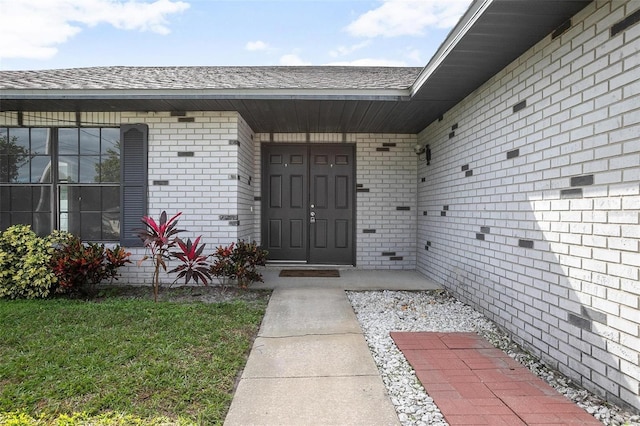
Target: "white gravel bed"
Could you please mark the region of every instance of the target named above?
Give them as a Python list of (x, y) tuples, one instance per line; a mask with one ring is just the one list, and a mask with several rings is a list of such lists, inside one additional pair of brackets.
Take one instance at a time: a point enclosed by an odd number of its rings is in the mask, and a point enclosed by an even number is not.
[(402, 425), (448, 425), (440, 411), (425, 391), (412, 369), (389, 335), (390, 331), (477, 332), (493, 344), (524, 365), (568, 398), (593, 415), (605, 425), (640, 425), (640, 417), (607, 403), (589, 392), (576, 386), (567, 378), (555, 371), (548, 369), (538, 360), (516, 345), (490, 321), (481, 314), (443, 291), (368, 291), (364, 292), (347, 292), (373, 356)]

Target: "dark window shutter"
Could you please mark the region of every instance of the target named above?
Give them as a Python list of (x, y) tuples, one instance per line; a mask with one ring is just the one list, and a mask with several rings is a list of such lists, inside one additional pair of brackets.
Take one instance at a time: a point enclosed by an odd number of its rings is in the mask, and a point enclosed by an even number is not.
[(148, 171), (147, 152), (148, 126), (144, 124), (136, 124), (134, 125), (122, 125), (120, 130), (121, 150), (121, 233), (120, 240), (122, 245), (128, 247), (143, 247), (142, 240), (134, 235), (134, 229), (143, 227), (141, 217), (147, 214), (147, 180)]

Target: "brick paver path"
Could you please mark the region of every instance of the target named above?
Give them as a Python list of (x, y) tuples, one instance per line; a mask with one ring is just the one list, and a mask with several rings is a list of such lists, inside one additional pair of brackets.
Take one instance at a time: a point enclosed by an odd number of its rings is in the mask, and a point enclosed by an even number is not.
[(460, 425), (602, 425), (597, 420), (503, 352), (475, 333), (401, 332), (392, 332), (391, 336), (415, 371), (426, 391), (433, 399), (451, 426)]

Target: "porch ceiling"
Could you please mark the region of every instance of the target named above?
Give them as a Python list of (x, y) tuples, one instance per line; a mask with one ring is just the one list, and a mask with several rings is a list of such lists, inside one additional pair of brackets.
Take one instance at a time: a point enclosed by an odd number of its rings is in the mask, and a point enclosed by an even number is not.
[[(85, 87), (61, 88), (46, 82), (38, 83), (38, 72), (29, 72), (35, 83), (25, 87), (5, 83), (15, 72), (0, 72), (0, 111), (238, 111), (255, 132), (345, 132), (418, 133), (532, 46), (589, 4), (592, 0), (476, 0), (427, 66), (419, 74), (413, 69), (398, 69), (397, 73), (412, 82), (414, 74), (417, 79), (413, 86), (390, 86), (387, 80), (376, 87), (358, 87), (359, 70), (354, 67), (352, 88), (323, 86), (306, 87), (298, 85), (293, 91), (289, 85), (266, 89), (258, 85), (233, 92), (228, 88), (191, 87), (174, 89), (169, 82), (158, 80), (153, 90), (146, 91), (137, 86), (102, 89), (95, 81)], [(309, 67), (308, 76), (317, 70), (325, 76), (330, 67)], [(345, 71), (341, 83), (349, 82), (349, 71)], [(383, 76), (389, 76), (389, 69), (385, 69)]]

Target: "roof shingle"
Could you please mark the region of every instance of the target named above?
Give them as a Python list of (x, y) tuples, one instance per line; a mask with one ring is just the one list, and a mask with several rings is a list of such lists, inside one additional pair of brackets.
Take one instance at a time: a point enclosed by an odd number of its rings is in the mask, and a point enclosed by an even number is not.
[(267, 66), (241, 67), (224, 66), (220, 67), (138, 67), (117, 66), (29, 71), (0, 71), (0, 89), (63, 90), (137, 90), (154, 89), (158, 90), (249, 89), (335, 89), (339, 90), (358, 89), (408, 89), (413, 83), (420, 72), (422, 68), (318, 66), (292, 67)]

